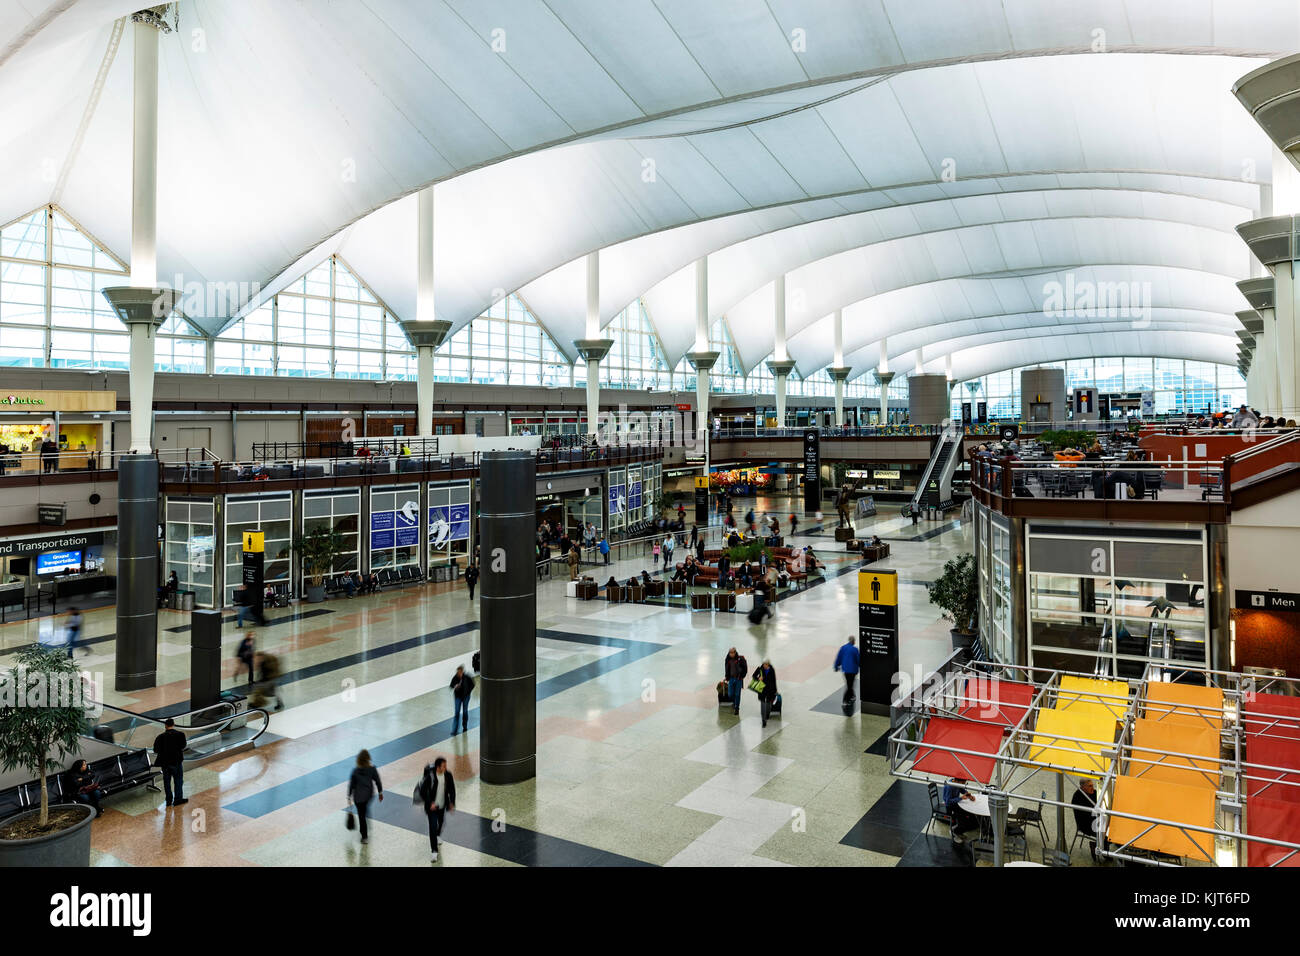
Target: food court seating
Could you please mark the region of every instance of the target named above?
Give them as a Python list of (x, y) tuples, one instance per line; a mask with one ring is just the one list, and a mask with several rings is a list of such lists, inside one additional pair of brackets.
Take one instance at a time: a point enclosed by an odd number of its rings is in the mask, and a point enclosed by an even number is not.
[(928, 833), (931, 824), (937, 821), (951, 827), (953, 821), (951, 815), (941, 803), (937, 785), (932, 782), (927, 784), (927, 789), (931, 811), (930, 818), (923, 832)]

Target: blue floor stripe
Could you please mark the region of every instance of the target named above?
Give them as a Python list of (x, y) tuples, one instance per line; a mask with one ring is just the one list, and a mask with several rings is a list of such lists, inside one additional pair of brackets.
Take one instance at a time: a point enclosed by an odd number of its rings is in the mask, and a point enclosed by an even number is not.
[[(569, 642), (621, 648), (622, 652), (538, 683), (537, 700), (543, 700), (657, 652), (666, 649), (668, 645), (631, 641), (623, 639), (549, 630), (537, 631), (539, 637)], [(247, 817), (259, 817), (336, 786), (344, 786), (354, 762), (353, 758), (347, 758), (223, 806)], [(452, 736), (452, 719), (448, 718), (369, 749), (374, 763), (381, 766), (430, 748)], [(478, 708), (473, 708), (469, 715), (470, 726), (477, 726)], [(468, 622), (477, 628), (477, 622)]]

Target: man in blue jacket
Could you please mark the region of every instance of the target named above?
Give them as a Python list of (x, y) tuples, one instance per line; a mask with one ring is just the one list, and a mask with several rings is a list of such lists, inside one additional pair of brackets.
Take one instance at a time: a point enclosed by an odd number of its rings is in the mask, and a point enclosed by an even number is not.
[(848, 706), (856, 699), (855, 688), (855, 683), (860, 667), (860, 653), (856, 645), (854, 636), (849, 636), (847, 643), (840, 648), (834, 663), (834, 670), (843, 672), (846, 682), (846, 689), (843, 699), (843, 705)]

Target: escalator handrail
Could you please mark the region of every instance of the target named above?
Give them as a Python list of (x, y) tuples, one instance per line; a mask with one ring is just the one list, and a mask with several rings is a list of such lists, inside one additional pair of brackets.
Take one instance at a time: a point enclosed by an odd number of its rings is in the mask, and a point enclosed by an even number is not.
[[(211, 722), (197, 725), (178, 725), (176, 729), (201, 735), (221, 732), (226, 725), (241, 717), (247, 718), (260, 713), (263, 719), (261, 728), (248, 740), (240, 741), (241, 746), (245, 743), (253, 743), (263, 735), (269, 727), (270, 712), (261, 707), (253, 707), (243, 711), (235, 711), (229, 701), (222, 701), (215, 705), (174, 715), (169, 718), (157, 718), (98, 701), (90, 702), (102, 710), (115, 712), (136, 721), (165, 727), (165, 720), (188, 717), (211, 710), (222, 704), (233, 708), (230, 715)], [(212, 756), (212, 752), (198, 755), (205, 759)]]
[[(932, 453), (911, 500), (911, 509), (913, 513), (919, 510), (920, 503), (924, 496), (928, 482), (937, 465), (945, 445), (949, 444), (950, 436), (946, 430), (939, 432), (938, 443)], [(955, 446), (960, 439), (960, 435), (952, 436), (951, 443)]]

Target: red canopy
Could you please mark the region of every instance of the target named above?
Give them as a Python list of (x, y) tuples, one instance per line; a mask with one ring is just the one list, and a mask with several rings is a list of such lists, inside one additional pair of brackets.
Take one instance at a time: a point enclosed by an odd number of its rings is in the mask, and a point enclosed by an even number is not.
[(969, 678), (958, 699), (960, 706), (959, 715), (967, 720), (984, 722), (1014, 728), (1029, 709), (1035, 693), (1034, 687), (1030, 684), (986, 678)]
[[(1294, 768), (1295, 772), (1287, 773), (1284, 769), (1274, 770), (1265, 770), (1254, 767), (1246, 768), (1248, 779), (1247, 796), (1252, 797), (1261, 793), (1270, 799), (1300, 803), (1300, 740), (1287, 737), (1277, 737), (1258, 733), (1248, 738), (1246, 756), (1247, 763), (1277, 768)], [(1270, 781), (1286, 781), (1289, 785)]]
[[(1004, 730), (1000, 724), (964, 721), (940, 717), (931, 717), (922, 739), (914, 766), (915, 770), (945, 777), (976, 781), (987, 784), (991, 779)], [(974, 753), (954, 753), (937, 747), (956, 748)]]
[(1245, 704), (1246, 732), (1251, 735), (1265, 734), (1300, 739), (1300, 698), (1272, 694), (1258, 693)]
[[(1247, 835), (1300, 844), (1300, 803), (1261, 796), (1247, 798)], [(1268, 867), (1276, 861), (1279, 867), (1300, 867), (1300, 851), (1283, 860), (1291, 851), (1285, 848), (1248, 841), (1248, 865), (1252, 867)]]

